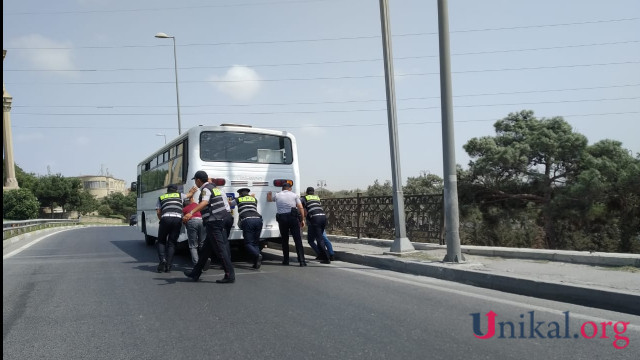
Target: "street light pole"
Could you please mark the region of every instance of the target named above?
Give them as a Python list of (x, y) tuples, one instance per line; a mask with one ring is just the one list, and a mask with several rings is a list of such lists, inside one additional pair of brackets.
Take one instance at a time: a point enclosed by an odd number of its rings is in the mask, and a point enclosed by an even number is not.
[(320, 195), (323, 196), (323, 189), (326, 185), (326, 181), (324, 180), (318, 180), (317, 183), (317, 185), (320, 189)]
[(401, 175), (400, 170), (400, 160), (398, 144), (397, 127), (397, 121), (394, 80), (393, 61), (391, 41), (390, 21), (388, 14), (388, 0), (380, 0), (380, 9), (384, 62), (387, 106), (387, 112), (389, 132), (392, 177), (395, 238), (390, 250), (394, 253), (402, 253), (416, 250), (408, 238), (406, 234), (405, 214)]
[(175, 36), (170, 36), (164, 33), (160, 32), (155, 35), (156, 38), (171, 38), (173, 41), (174, 60), (175, 80), (176, 96), (177, 106), (178, 126), (179, 136), (181, 133), (181, 118), (180, 111), (179, 94), (178, 81), (177, 62), (176, 43)]
[(459, 216), (455, 154), (452, 97), (450, 56), (448, 11), (448, 0), (438, 0), (438, 18), (439, 40), (440, 75), (442, 125), (444, 196), (446, 244), (447, 252), (443, 262), (459, 263), (464, 262), (464, 257), (461, 252), (459, 232)]
[(164, 143), (166, 146), (167, 141), (166, 140), (166, 135), (161, 133), (157, 133), (156, 136), (163, 136), (164, 138)]

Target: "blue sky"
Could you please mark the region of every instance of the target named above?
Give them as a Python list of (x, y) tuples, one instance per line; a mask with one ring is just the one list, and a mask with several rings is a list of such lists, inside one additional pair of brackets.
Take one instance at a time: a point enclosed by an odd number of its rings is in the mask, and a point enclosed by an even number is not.
[[(35, 174), (59, 173), (68, 176), (108, 173), (127, 182), (135, 181), (137, 163), (164, 143), (163, 133), (169, 139), (177, 135), (176, 99), (172, 40), (153, 37), (160, 31), (176, 37), (182, 130), (201, 124), (239, 123), (290, 131), (298, 140), (303, 188), (324, 179), (329, 190), (352, 189), (391, 179), (379, 8), (378, 0), (328, 0), (150, 1), (63, 0), (59, 1), (3, 1), (3, 47), (8, 53), (3, 65), (3, 82), (14, 99), (11, 116), (16, 164)], [(604, 139), (618, 140), (633, 153), (640, 153), (640, 2), (636, 0), (572, 1), (450, 0), (449, 11), (456, 162), (466, 168), (470, 159), (461, 147), (472, 137), (495, 135), (493, 124), (510, 113), (530, 108), (539, 117), (561, 116), (592, 143)], [(425, 172), (442, 175), (442, 142), (439, 88), (437, 0), (389, 0), (394, 59), (402, 181)]]

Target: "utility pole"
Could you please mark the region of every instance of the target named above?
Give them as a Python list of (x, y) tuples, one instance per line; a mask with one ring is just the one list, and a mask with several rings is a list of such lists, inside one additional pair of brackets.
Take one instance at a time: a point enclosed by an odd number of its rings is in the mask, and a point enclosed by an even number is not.
[(381, 29), (382, 33), (386, 91), (387, 109), (389, 131), (390, 149), (392, 172), (393, 198), (394, 212), (395, 236), (394, 242), (391, 247), (390, 252), (397, 253), (414, 251), (415, 249), (409, 240), (406, 235), (405, 214), (400, 169), (397, 128), (397, 120), (393, 68), (390, 23), (388, 13), (388, 4), (387, 0), (380, 0)]
[(459, 216), (454, 137), (450, 56), (448, 13), (447, 0), (438, 0), (439, 38), (440, 66), (441, 106), (442, 120), (444, 193), (446, 243), (447, 247), (447, 254), (443, 261), (458, 263), (465, 261), (461, 252), (459, 233)]

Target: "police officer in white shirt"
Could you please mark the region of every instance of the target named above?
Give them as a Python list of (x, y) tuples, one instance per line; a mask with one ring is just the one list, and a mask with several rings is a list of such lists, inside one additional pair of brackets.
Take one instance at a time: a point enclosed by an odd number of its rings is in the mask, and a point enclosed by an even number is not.
[(285, 182), (282, 186), (282, 191), (272, 195), (271, 191), (267, 195), (267, 201), (275, 201), (277, 208), (276, 219), (278, 223), (281, 236), (281, 242), (283, 254), (283, 265), (289, 265), (289, 234), (293, 237), (300, 267), (307, 266), (305, 258), (301, 235), (301, 228), (304, 227), (303, 208), (299, 196), (291, 191), (291, 182)]

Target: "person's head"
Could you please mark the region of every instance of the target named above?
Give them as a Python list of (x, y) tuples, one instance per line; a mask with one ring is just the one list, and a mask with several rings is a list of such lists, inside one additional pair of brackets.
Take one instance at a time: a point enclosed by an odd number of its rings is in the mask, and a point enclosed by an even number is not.
[(315, 193), (315, 189), (312, 187), (308, 187), (306, 190), (306, 194), (309, 195), (313, 195)]
[(178, 188), (175, 184), (171, 184), (167, 186), (167, 191), (168, 193), (172, 193), (177, 192)]
[(248, 188), (240, 188), (242, 189), (238, 189), (237, 191), (241, 197), (249, 195), (250, 191), (250, 189)]
[(208, 178), (209, 179), (207, 174), (205, 171), (199, 170), (201, 171), (197, 171), (192, 179), (195, 180), (196, 184), (196, 186), (200, 187), (207, 182), (208, 182)]
[(284, 182), (282, 186), (282, 190), (284, 191), (285, 190), (291, 190), (291, 184), (288, 182)]

